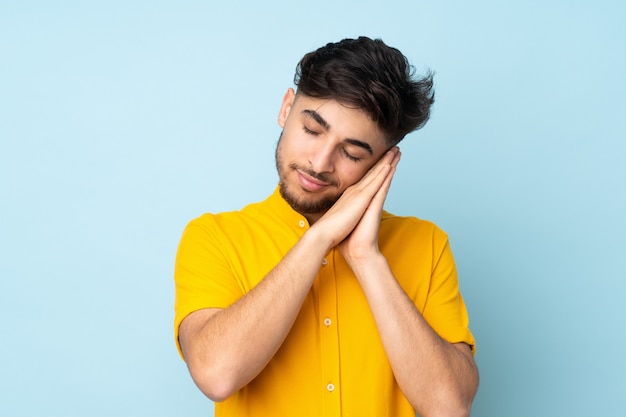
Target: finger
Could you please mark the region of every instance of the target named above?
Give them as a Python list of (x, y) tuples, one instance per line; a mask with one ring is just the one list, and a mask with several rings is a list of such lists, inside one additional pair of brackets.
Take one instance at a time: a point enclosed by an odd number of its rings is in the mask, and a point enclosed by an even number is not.
[(399, 157), (399, 147), (393, 147), (384, 154), (368, 171), (359, 181), (356, 185), (362, 190), (372, 186), (378, 189), (387, 175), (388, 175), (390, 166), (396, 165)]
[(397, 165), (399, 162), (402, 154), (398, 151), (394, 156), (391, 164), (390, 169), (380, 187), (374, 196), (372, 200), (372, 204), (379, 207), (381, 210), (388, 193), (394, 175), (396, 171)]
[(401, 151), (396, 146), (397, 151), (394, 156), (393, 161), (392, 159), (391, 165), (395, 167), (399, 162), (401, 158)]

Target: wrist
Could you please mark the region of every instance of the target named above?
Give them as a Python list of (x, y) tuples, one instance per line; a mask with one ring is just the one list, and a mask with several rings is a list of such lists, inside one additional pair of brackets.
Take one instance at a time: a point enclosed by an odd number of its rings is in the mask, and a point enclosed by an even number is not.
[(301, 239), (306, 244), (310, 244), (314, 251), (321, 251), (323, 257), (331, 249), (337, 245), (333, 240), (331, 235), (325, 233), (323, 228), (317, 223), (314, 223), (304, 234)]
[(389, 267), (386, 259), (382, 253), (377, 249), (367, 252), (363, 252), (356, 255), (350, 255), (344, 254), (344, 258), (357, 277), (360, 277), (369, 272), (376, 271)]
[(327, 252), (341, 243), (341, 240), (337, 240), (337, 234), (334, 230), (329, 230), (330, 225), (322, 220), (320, 220), (312, 225), (309, 229), (305, 234), (305, 236), (308, 235), (312, 242), (323, 249), (325, 254)]

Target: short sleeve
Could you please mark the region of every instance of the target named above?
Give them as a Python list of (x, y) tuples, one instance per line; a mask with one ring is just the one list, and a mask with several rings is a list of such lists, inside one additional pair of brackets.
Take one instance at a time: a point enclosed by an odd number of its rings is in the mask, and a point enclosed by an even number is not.
[(213, 215), (207, 214), (199, 218), (192, 220), (184, 230), (177, 252), (174, 271), (175, 291), (175, 303), (174, 334), (177, 347), (182, 358), (182, 353), (178, 338), (179, 327), (184, 318), (194, 311), (206, 308), (227, 308), (243, 295), (242, 289), (233, 275), (229, 260), (229, 250), (220, 237), (221, 232), (215, 222)]
[(440, 250), (434, 252), (434, 256), (439, 255), (434, 260), (429, 291), (423, 314), (426, 320), (441, 337), (451, 343), (458, 343), (463, 342), (471, 346), (473, 355), (475, 351), (475, 340), (469, 328), (469, 320), (467, 310), (459, 289), (457, 270), (447, 236), (439, 245)]

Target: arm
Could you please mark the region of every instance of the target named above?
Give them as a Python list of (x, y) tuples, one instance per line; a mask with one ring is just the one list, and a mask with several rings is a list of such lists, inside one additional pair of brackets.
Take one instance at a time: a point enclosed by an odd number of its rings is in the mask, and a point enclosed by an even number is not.
[[(226, 309), (206, 309), (197, 311), (184, 318), (179, 329), (179, 341), (192, 377), (203, 393), (215, 401), (222, 401), (252, 380), (260, 373), (277, 351), (287, 335), (316, 276), (323, 258), (330, 248), (337, 246), (354, 228), (390, 171), (392, 161), (398, 152), (392, 151), (387, 154), (357, 183), (347, 189), (331, 209), (311, 227), (278, 265), (252, 290)], [(260, 311), (263, 315), (263, 320), (257, 320)]]
[(471, 405), (478, 385), (478, 373), (469, 346), (463, 343), (451, 344), (439, 337), (422, 316), (397, 282), (382, 254), (354, 264), (353, 270), (359, 280), (368, 300), (395, 377), (404, 394), (412, 405), (423, 417), (443, 415), (448, 416), (469, 416)]
[[(310, 229), (283, 259), (258, 285), (232, 305), (225, 309), (208, 309), (196, 311), (188, 316), (182, 321), (179, 332), (180, 344), (192, 378), (204, 394), (216, 401), (222, 401), (253, 379), (262, 370), (279, 348), (293, 324), (302, 303), (318, 271), (321, 261), (327, 250), (319, 242), (313, 229)], [(263, 312), (263, 320), (258, 320), (259, 312)]]
[(361, 220), (352, 233), (340, 246), (341, 252), (358, 279), (368, 300), (395, 377), (405, 396), (421, 416), (468, 416), (478, 383), (478, 373), (469, 346), (463, 343), (451, 344), (441, 338), (424, 319), (394, 277), (385, 258), (378, 249), (377, 239), (382, 207), (394, 173), (391, 172), (374, 198)]

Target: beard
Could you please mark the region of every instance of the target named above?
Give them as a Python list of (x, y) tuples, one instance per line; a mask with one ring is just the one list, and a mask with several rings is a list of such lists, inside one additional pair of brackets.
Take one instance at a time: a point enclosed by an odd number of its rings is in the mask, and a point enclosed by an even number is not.
[(279, 177), (279, 191), (284, 200), (297, 212), (301, 214), (322, 214), (329, 210), (335, 203), (340, 198), (341, 194), (320, 196), (311, 193), (312, 198), (308, 199), (298, 197), (292, 187), (298, 187), (297, 184), (288, 185), (287, 180), (287, 172), (290, 171), (300, 170), (310, 176), (330, 185), (336, 185), (336, 182), (332, 181), (328, 176), (322, 173), (318, 173), (309, 168), (303, 167), (291, 162), (287, 167), (281, 157), (280, 147), (281, 143), (282, 133), (281, 133), (276, 148), (275, 157), (277, 170)]

